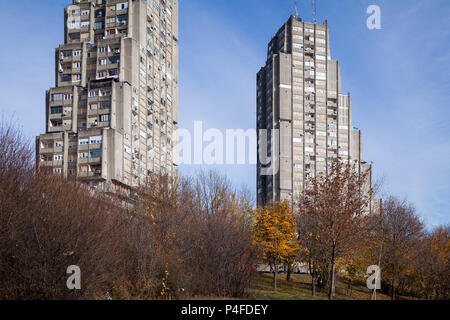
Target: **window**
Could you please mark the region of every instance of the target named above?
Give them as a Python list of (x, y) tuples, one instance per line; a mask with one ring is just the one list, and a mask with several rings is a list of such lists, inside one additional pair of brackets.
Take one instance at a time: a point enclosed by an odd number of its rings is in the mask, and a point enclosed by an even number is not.
[(50, 126), (53, 127), (58, 127), (62, 126), (62, 121), (60, 120), (51, 120), (50, 122)]
[(98, 91), (93, 90), (95, 91), (90, 91), (89, 93), (89, 97), (98, 97), (99, 95), (99, 91), (97, 90)]
[(94, 104), (89, 104), (88, 109), (91, 110), (97, 110), (98, 106), (97, 103), (92, 103)]
[(90, 150), (90, 158), (100, 158), (102, 155), (102, 150), (100, 149), (93, 149), (95, 150)]
[(118, 3), (116, 6), (117, 10), (123, 10), (128, 8), (128, 2), (121, 2), (123, 3)]
[(110, 115), (108, 114), (104, 114), (106, 115), (101, 115), (100, 118), (100, 122), (106, 122), (110, 121)]
[(115, 21), (115, 17), (108, 17), (106, 20), (107, 23), (114, 23)]
[(55, 154), (54, 157), (54, 161), (62, 161), (63, 159), (63, 155), (59, 154)]
[(87, 145), (89, 142), (90, 141), (86, 138), (84, 139), (79, 139), (79, 145)]
[(62, 101), (63, 99), (63, 94), (52, 94), (52, 101)]
[(80, 27), (80, 22), (78, 21), (70, 21), (68, 24), (68, 28), (71, 29), (79, 29)]
[(105, 47), (99, 47), (98, 50), (99, 53), (103, 53), (107, 52), (107, 48)]
[(62, 172), (62, 168), (54, 168), (54, 173), (57, 174), (61, 174)]
[(111, 103), (107, 101), (103, 102), (101, 102), (100, 105), (100, 109), (110, 109), (111, 107)]
[(71, 78), (69, 74), (62, 74), (60, 77), (61, 82), (66, 82), (71, 80)]
[(55, 147), (62, 147), (63, 146), (63, 142), (59, 141), (56, 141), (55, 143)]
[(54, 107), (51, 107), (51, 114), (61, 114), (63, 110), (62, 106), (58, 106)]
[(93, 144), (101, 144), (102, 142), (102, 136), (94, 136), (89, 138), (90, 142), (88, 143)]
[(113, 64), (121, 62), (120, 61), (120, 56), (111, 56), (113, 57), (109, 57), (108, 62), (109, 64)]
[(61, 57), (64, 58), (71, 57), (72, 55), (72, 50), (63, 50), (65, 51), (61, 51)]
[(75, 74), (73, 75), (72, 76), (72, 81), (80, 81), (81, 79), (81, 75), (79, 74)]
[(104, 10), (102, 9), (98, 10), (95, 12), (95, 17), (103, 17), (104, 15)]
[(316, 59), (319, 60), (325, 61), (326, 59), (326, 57), (322, 55), (316, 55)]
[(120, 22), (124, 22), (128, 21), (128, 15), (126, 14), (121, 15), (117, 16), (117, 21)]
[(86, 152), (82, 152), (80, 153), (79, 154), (79, 158), (82, 159), (88, 158), (88, 154)]
[(73, 50), (73, 55), (74, 57), (79, 56), (81, 56), (82, 53), (81, 50), (75, 50), (74, 52)]
[(99, 65), (106, 65), (107, 63), (107, 59), (100, 59), (99, 61)]
[(80, 38), (80, 32), (76, 32), (74, 33), (70, 33), (69, 35), (69, 39), (72, 40), (79, 40)]
[(90, 25), (90, 21), (85, 21), (81, 22), (81, 27), (89, 27)]
[(96, 30), (103, 29), (104, 27), (103, 22), (96, 22), (94, 26), (95, 31)]
[(108, 70), (108, 76), (113, 77), (118, 77), (119, 75), (119, 70), (117, 69), (110, 69), (112, 70)]
[(114, 14), (116, 9), (116, 8), (113, 4), (112, 6), (108, 6), (107, 9), (107, 13), (110, 14)]

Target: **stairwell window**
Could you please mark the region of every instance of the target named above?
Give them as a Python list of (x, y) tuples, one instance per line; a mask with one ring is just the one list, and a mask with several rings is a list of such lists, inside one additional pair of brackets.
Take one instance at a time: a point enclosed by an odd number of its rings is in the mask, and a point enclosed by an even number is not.
[(103, 22), (96, 22), (94, 26), (95, 31), (96, 30), (99, 30), (104, 28)]

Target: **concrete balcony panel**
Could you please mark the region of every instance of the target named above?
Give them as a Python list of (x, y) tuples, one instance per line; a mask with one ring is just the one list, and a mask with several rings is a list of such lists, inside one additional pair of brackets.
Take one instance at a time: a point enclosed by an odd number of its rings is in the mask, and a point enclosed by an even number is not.
[(89, 164), (100, 164), (102, 160), (102, 158), (100, 157), (98, 158), (89, 158)]
[(78, 158), (78, 164), (87, 164), (89, 162), (89, 158)]
[(87, 144), (81, 144), (83, 145), (79, 145), (78, 148), (79, 151), (88, 151), (89, 149), (89, 145)]
[(58, 126), (56, 127), (49, 127), (48, 131), (50, 132), (48, 133), (53, 133), (60, 132), (64, 131), (63, 126)]

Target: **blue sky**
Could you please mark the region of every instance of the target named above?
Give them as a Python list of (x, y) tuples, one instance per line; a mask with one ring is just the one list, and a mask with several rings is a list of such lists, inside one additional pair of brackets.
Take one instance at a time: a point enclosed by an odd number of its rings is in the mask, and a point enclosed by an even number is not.
[[(421, 217), (429, 227), (450, 221), (450, 79), (450, 2), (446, 0), (317, 0), (317, 19), (321, 24), (325, 18), (329, 22), (332, 58), (340, 61), (343, 91), (351, 93), (353, 105), (353, 121), (363, 132), (365, 161), (373, 161), (375, 179), (383, 179), (383, 192), (406, 198), (415, 204)], [(204, 129), (213, 128), (223, 129), (232, 128), (250, 129), (255, 127), (255, 74), (265, 62), (266, 44), (293, 11), (294, 0), (180, 0), (180, 126), (191, 130), (194, 120), (202, 120)], [(0, 98), (0, 115), (14, 118), (31, 138), (44, 131), (45, 107), (45, 90), (54, 85), (54, 48), (63, 42), (63, 9), (69, 0), (26, 0), (14, 1), (0, 0), (1, 7), (0, 18), (4, 50), (0, 50)], [(223, 166), (215, 167), (229, 176), (235, 184), (255, 189), (255, 166)], [(371, 30), (366, 27), (367, 7), (373, 4), (380, 5), (382, 17), (382, 30)], [(312, 21), (310, 0), (299, 0), (301, 17), (308, 21)], [(199, 166), (181, 166), (181, 173), (192, 173), (200, 167)]]

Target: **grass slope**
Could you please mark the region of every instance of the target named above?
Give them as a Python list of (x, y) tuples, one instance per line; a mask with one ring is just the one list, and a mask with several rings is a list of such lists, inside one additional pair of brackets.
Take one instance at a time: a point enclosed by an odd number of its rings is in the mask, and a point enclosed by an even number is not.
[[(280, 274), (278, 277), (277, 285), (278, 289), (276, 293), (273, 292), (273, 274), (263, 273), (257, 275), (251, 284), (250, 293), (250, 298), (258, 300), (328, 300), (327, 292), (320, 292), (317, 288), (315, 298), (311, 293), (311, 276), (304, 274), (293, 274), (289, 282), (286, 281), (286, 275)], [(336, 300), (370, 300), (372, 293), (366, 288), (362, 286), (353, 286), (352, 295), (347, 294), (347, 284), (337, 279), (336, 288)], [(377, 300), (390, 300), (389, 296), (383, 293), (377, 292)], [(399, 300), (405, 297), (397, 297)]]

